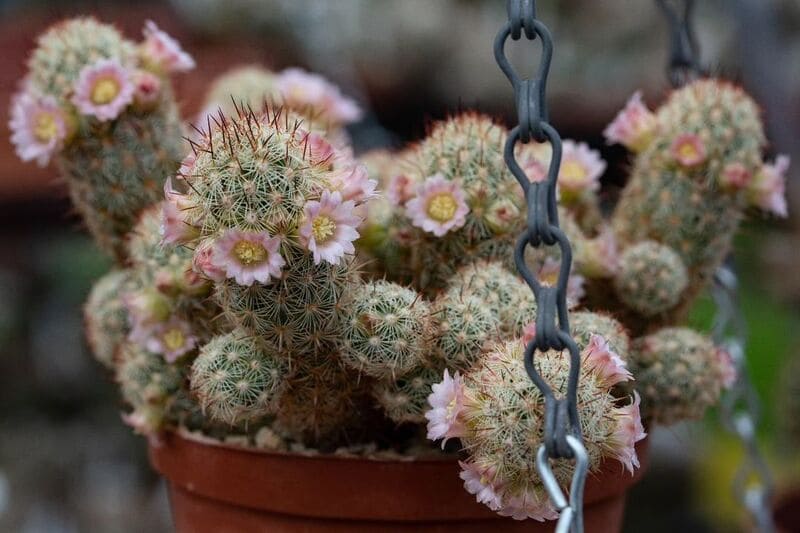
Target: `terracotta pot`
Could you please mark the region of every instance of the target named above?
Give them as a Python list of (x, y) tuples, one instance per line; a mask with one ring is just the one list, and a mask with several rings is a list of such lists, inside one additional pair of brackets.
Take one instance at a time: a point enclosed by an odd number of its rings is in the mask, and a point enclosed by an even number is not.
[[(178, 532), (272, 532), (439, 532), (517, 531), (536, 532), (553, 531), (554, 522), (517, 521), (499, 516), (477, 502), (464, 490), (456, 461), (451, 459), (381, 460), (332, 456), (306, 456), (246, 449), (200, 442), (179, 434), (167, 434), (159, 444), (151, 444), (149, 452), (151, 463), (168, 481), (174, 523)], [(621, 528), (626, 490), (642, 476), (643, 468), (634, 475), (624, 473), (619, 462), (609, 461), (598, 474), (587, 480), (585, 495), (585, 524), (587, 532), (613, 533)], [(644, 440), (637, 447), (642, 466), (646, 466), (647, 446)]]

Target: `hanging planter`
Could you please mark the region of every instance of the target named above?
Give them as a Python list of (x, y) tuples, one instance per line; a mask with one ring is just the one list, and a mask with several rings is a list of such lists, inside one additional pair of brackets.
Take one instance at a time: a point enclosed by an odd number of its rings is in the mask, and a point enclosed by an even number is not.
[[(516, 521), (499, 516), (478, 503), (464, 491), (458, 476), (459, 466), (453, 457), (390, 460), (326, 455), (307, 456), (263, 451), (222, 445), (178, 433), (168, 433), (161, 442), (150, 445), (150, 459), (155, 469), (167, 479), (174, 520), (178, 532), (255, 531), (353, 532), (414, 531), (551, 531), (551, 524)], [(643, 475), (647, 459), (647, 440), (636, 446), (643, 466), (632, 476), (623, 471), (615, 460), (607, 462), (587, 481), (584, 517), (587, 532), (615, 531), (621, 528), (626, 491)]]
[[(206, 108), (187, 133), (170, 89), (170, 76), (195, 64), (173, 39), (148, 22), (141, 44), (126, 40), (116, 29), (91, 19), (68, 20), (43, 33), (29, 63), (31, 73), (12, 106), (12, 140), (24, 160), (58, 161), (77, 208), (100, 247), (118, 261), (116, 269), (97, 283), (86, 305), (87, 335), (96, 357), (113, 372), (130, 410), (123, 419), (137, 431), (150, 437), (153, 466), (169, 480), (176, 523), (181, 530), (342, 530), (400, 527), (465, 531), (467, 523), (511, 531), (556, 518), (608, 531), (619, 529), (625, 490), (641, 476), (646, 422), (668, 424), (702, 415), (736, 376), (729, 355), (707, 336), (682, 326), (682, 317), (726, 255), (738, 223), (749, 206), (785, 215), (782, 187), (786, 161), (762, 162), (765, 141), (757, 106), (741, 89), (717, 79), (700, 79), (676, 90), (653, 112), (636, 93), (604, 135), (632, 151), (632, 176), (610, 218), (601, 213), (598, 190), (605, 163), (586, 143), (564, 140), (546, 120), (545, 85), (553, 43), (528, 2), (513, 2), (495, 53), (514, 86), (521, 124), (510, 131), (489, 117), (468, 111), (433, 125), (425, 138), (398, 154), (380, 151), (354, 157), (342, 127), (361, 115), (359, 107), (325, 79), (294, 68), (277, 73), (251, 67), (233, 70), (210, 89)], [(501, 56), (505, 38), (541, 38), (544, 54), (536, 80), (520, 80)], [(423, 433), (430, 441), (460, 443), (460, 458), (429, 459), (418, 451)], [(332, 451), (370, 445), (403, 460), (342, 457)], [(280, 453), (256, 448), (266, 431)], [(362, 269), (355, 255), (372, 261)], [(240, 442), (239, 449), (214, 442)]]

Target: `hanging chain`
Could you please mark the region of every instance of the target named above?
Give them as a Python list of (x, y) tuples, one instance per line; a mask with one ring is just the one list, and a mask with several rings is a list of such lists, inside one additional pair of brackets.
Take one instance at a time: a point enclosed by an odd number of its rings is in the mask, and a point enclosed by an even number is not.
[[(549, 123), (545, 97), (547, 78), (552, 58), (553, 44), (549, 29), (536, 18), (536, 0), (507, 0), (508, 20), (495, 37), (494, 52), (496, 61), (513, 86), (519, 124), (511, 130), (505, 146), (504, 156), (506, 164), (523, 189), (527, 205), (527, 228), (517, 241), (514, 254), (516, 267), (534, 294), (538, 310), (535, 323), (535, 338), (525, 347), (524, 360), (526, 371), (543, 396), (545, 405), (544, 442), (537, 451), (536, 467), (552, 503), (560, 515), (556, 531), (579, 533), (583, 531), (582, 509), (583, 489), (588, 468), (588, 458), (583, 444), (577, 408), (577, 390), (580, 366), (580, 351), (570, 335), (566, 300), (567, 284), (572, 262), (572, 251), (569, 241), (559, 226), (556, 196), (556, 184), (561, 162), (562, 146), (560, 135)], [(540, 375), (534, 362), (535, 352), (569, 350), (570, 364), (566, 393), (563, 398), (557, 398), (549, 384)], [(552, 155), (546, 181), (532, 183), (516, 161), (515, 150), (517, 143), (528, 143), (531, 139), (541, 142), (550, 142)], [(540, 40), (542, 51), (537, 73), (533, 79), (521, 79), (505, 56), (505, 45), (508, 39), (518, 40), (524, 35), (528, 41)], [(543, 286), (525, 263), (525, 251), (528, 246), (536, 247), (558, 245), (561, 252), (560, 272), (555, 286)], [(567, 501), (551, 470), (550, 459), (574, 459), (575, 468)]]
[(737, 292), (737, 278), (731, 265), (722, 265), (715, 274), (712, 295), (718, 309), (713, 328), (714, 341), (729, 352), (737, 372), (737, 380), (723, 398), (721, 406), (721, 416), (724, 426), (740, 440), (745, 451), (745, 457), (740, 465), (733, 482), (734, 495), (749, 513), (759, 532), (768, 533), (775, 531), (770, 504), (773, 484), (767, 464), (759, 450), (755, 432), (760, 416), (760, 405), (758, 396), (748, 376), (745, 353), (746, 341), (746, 325), (738, 303)]
[[(758, 424), (760, 407), (758, 396), (748, 376), (745, 357), (746, 339), (746, 324), (738, 302), (737, 291), (738, 281), (731, 262), (719, 267), (715, 274), (711, 291), (717, 308), (713, 329), (713, 336), (717, 345), (727, 350), (736, 368), (737, 380), (722, 399), (721, 414), (723, 425), (741, 441), (746, 455), (733, 481), (733, 491), (736, 498), (750, 514), (755, 526), (763, 533), (771, 533), (775, 531), (770, 504), (772, 492), (772, 479), (765, 461), (759, 450), (755, 430)], [(673, 86), (677, 87), (705, 74), (699, 63), (698, 48), (691, 25), (691, 17), (695, 0), (656, 0), (670, 25), (671, 51), (667, 71), (668, 77)], [(683, 4), (681, 14), (675, 4)]]

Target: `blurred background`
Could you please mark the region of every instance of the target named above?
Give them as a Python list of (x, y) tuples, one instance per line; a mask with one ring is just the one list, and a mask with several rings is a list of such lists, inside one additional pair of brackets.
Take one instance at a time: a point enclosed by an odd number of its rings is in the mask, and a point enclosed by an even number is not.
[[(18, 162), (4, 128), (0, 150), (0, 531), (36, 532), (121, 531), (170, 531), (169, 509), (163, 485), (147, 466), (144, 443), (119, 421), (120, 404), (114, 386), (88, 354), (83, 341), (81, 307), (92, 281), (110, 267), (81, 229), (54, 171)], [(179, 39), (199, 66), (178, 80), (177, 90), (187, 119), (197, 112), (206, 87), (216, 75), (238, 64), (257, 63), (277, 69), (297, 65), (319, 72), (338, 83), (369, 111), (365, 120), (351, 130), (357, 150), (399, 145), (422, 136), (428, 123), (464, 108), (476, 108), (512, 122), (512, 90), (494, 63), (491, 40), (506, 17), (502, 0), (175, 0), (164, 2), (0, 0), (0, 122), (7, 124), (8, 101), (24, 71), (24, 62), (37, 34), (62, 17), (90, 13), (136, 37), (148, 18)], [(800, 155), (800, 3), (796, 0), (698, 0), (695, 25), (703, 60), (714, 72), (741, 83), (762, 104), (773, 153), (788, 153), (796, 161), (788, 183), (789, 220), (751, 220), (746, 223), (736, 247), (743, 306), (749, 328), (748, 365), (763, 403), (759, 436), (776, 479), (778, 498), (800, 487)], [(602, 151), (609, 164), (603, 191), (611, 198), (624, 182), (625, 153), (603, 145), (601, 131), (633, 91), (642, 88), (647, 102), (654, 106), (668, 91), (665, 70), (669, 35), (654, 2), (641, 0), (562, 0), (539, 3), (539, 15), (554, 32), (555, 52), (549, 87), (552, 121), (565, 137), (584, 140)], [(734, 531), (746, 529), (746, 521), (729, 487), (744, 452), (713, 413), (704, 421), (654, 431), (653, 460), (647, 477), (630, 495), (625, 531)], [(709, 328), (714, 310), (710, 300), (701, 302), (691, 317), (695, 326)], [(512, 58), (531, 57), (521, 46), (510, 45)]]

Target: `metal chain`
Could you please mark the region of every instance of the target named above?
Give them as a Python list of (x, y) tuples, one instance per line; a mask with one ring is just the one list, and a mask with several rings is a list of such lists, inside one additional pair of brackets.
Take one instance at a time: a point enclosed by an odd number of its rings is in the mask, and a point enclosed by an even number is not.
[(712, 295), (718, 309), (713, 328), (713, 335), (717, 344), (729, 352), (737, 372), (737, 380), (722, 398), (721, 415), (723, 425), (740, 440), (745, 451), (745, 457), (740, 465), (733, 482), (734, 495), (749, 513), (758, 531), (768, 533), (775, 531), (770, 503), (773, 489), (773, 481), (765, 460), (759, 450), (755, 429), (758, 425), (760, 416), (760, 405), (757, 393), (753, 387), (747, 371), (745, 352), (746, 344), (746, 325), (738, 303), (737, 292), (737, 277), (731, 265), (722, 265), (715, 274)]
[[(516, 267), (534, 294), (538, 310), (535, 323), (535, 338), (525, 347), (524, 360), (526, 371), (543, 396), (545, 405), (544, 442), (537, 451), (536, 466), (545, 488), (559, 516), (556, 532), (583, 532), (583, 489), (588, 469), (588, 457), (583, 444), (577, 407), (577, 390), (580, 366), (580, 352), (570, 334), (566, 295), (572, 260), (572, 251), (569, 241), (559, 226), (556, 196), (556, 184), (561, 162), (562, 146), (560, 135), (549, 123), (545, 96), (547, 79), (552, 57), (553, 44), (549, 29), (536, 18), (536, 0), (507, 0), (508, 20), (498, 33), (494, 42), (494, 55), (499, 66), (513, 86), (519, 124), (511, 130), (505, 146), (504, 157), (506, 164), (523, 189), (527, 206), (527, 228), (517, 241), (514, 254)], [(552, 144), (552, 155), (546, 181), (532, 183), (516, 161), (515, 150), (518, 143), (528, 143), (531, 139)], [(566, 393), (563, 398), (557, 398), (549, 384), (540, 375), (534, 362), (535, 352), (569, 350), (570, 364)], [(505, 45), (508, 39), (518, 40), (524, 35), (528, 41), (540, 39), (542, 50), (536, 77), (522, 80), (505, 56)], [(560, 272), (555, 286), (543, 286), (525, 263), (525, 251), (528, 246), (536, 247), (558, 245), (561, 252)], [(573, 459), (575, 465), (568, 502), (551, 470), (550, 459)]]
[[(717, 309), (713, 327), (713, 336), (717, 345), (727, 350), (734, 364), (737, 374), (736, 382), (723, 397), (721, 405), (722, 424), (741, 441), (746, 455), (736, 474), (733, 483), (734, 496), (749, 513), (758, 531), (765, 533), (775, 532), (770, 503), (773, 487), (772, 479), (765, 461), (759, 450), (755, 431), (759, 420), (760, 402), (747, 373), (745, 353), (746, 343), (746, 324), (738, 302), (737, 291), (738, 281), (731, 261), (717, 268), (711, 290)], [(698, 48), (691, 25), (691, 17), (695, 0), (656, 0), (670, 25), (671, 51), (666, 73), (672, 85), (678, 87), (706, 73), (700, 65)], [(675, 5), (680, 3), (684, 6), (680, 14)]]

